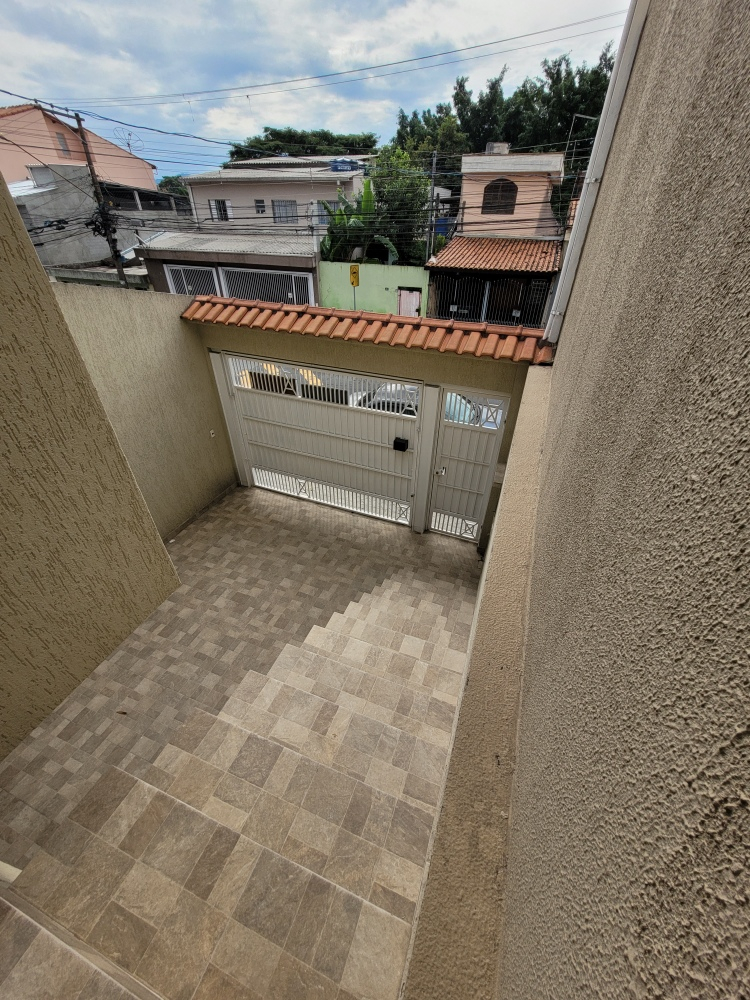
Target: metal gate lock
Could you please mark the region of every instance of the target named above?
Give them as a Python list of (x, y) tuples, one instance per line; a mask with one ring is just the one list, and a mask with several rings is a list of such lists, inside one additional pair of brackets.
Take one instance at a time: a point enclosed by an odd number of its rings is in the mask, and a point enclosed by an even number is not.
[(407, 451), (409, 442), (408, 439), (397, 437), (393, 439), (393, 450), (404, 452)]

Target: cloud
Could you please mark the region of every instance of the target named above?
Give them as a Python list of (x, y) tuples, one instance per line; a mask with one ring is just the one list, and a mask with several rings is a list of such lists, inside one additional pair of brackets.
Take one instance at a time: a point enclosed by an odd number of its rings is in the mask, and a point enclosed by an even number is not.
[[(150, 104), (130, 98), (254, 85), (404, 59), (540, 30), (603, 13), (594, 0), (569, 0), (562, 15), (554, 0), (534, 0), (524, 5), (500, 5), (494, 0), (382, 0), (374, 5), (353, 4), (348, 0), (276, 0), (272, 3), (248, 0), (132, 0), (124, 7), (107, 0), (18, 0), (0, 13), (0, 54), (7, 90), (77, 106), (128, 122), (230, 140), (257, 133), (264, 124), (351, 131), (376, 131), (385, 142), (394, 132), (398, 108), (424, 108), (449, 98), (456, 75), (465, 75), (476, 92), (507, 63), (506, 92), (510, 92), (528, 75), (538, 73), (541, 60), (570, 50), (574, 61), (594, 61), (606, 40), (618, 38), (622, 17), (601, 21), (604, 31), (556, 43), (555, 38), (598, 28), (596, 23), (502, 45), (501, 49), (537, 43), (532, 48), (406, 73), (398, 65), (383, 71), (394, 74), (324, 88), (304, 83), (248, 90), (248, 96), (204, 95), (186, 101), (181, 96)], [(221, 150), (195, 141), (161, 136), (141, 130), (146, 155), (168, 173), (206, 169), (226, 156)], [(115, 125), (88, 119), (89, 126), (112, 138)], [(610, 11), (624, 7), (613, 0)]]

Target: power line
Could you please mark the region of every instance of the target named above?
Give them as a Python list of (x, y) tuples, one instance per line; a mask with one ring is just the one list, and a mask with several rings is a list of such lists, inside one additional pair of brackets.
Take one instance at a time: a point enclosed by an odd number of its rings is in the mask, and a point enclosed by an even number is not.
[(139, 101), (151, 102), (164, 98), (179, 97), (190, 104), (192, 99), (204, 94), (215, 94), (242, 91), (241, 96), (246, 96), (244, 92), (272, 86), (285, 86), (286, 84), (328, 79), (335, 77), (414, 63), (479, 49), (565, 29), (626, 14), (626, 9), (616, 11), (552, 27), (492, 41), (410, 58), (346, 70), (289, 79), (270, 81), (266, 83), (239, 85), (232, 87), (170, 93), (157, 95), (141, 95), (119, 98), (75, 98), (85, 103), (101, 105), (124, 106), (132, 102)]

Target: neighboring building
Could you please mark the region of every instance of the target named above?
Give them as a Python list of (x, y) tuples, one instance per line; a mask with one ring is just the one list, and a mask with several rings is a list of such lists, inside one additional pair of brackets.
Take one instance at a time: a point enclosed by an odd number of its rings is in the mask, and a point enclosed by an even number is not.
[(456, 236), (427, 265), (431, 273), (428, 309), (427, 314), (432, 317), (461, 321), (499, 323), (517, 326), (542, 327), (546, 320), (557, 275), (560, 269), (562, 244), (561, 240), (497, 238)]
[[(86, 164), (83, 144), (77, 128), (33, 103), (0, 108), (0, 173), (8, 184), (31, 179), (29, 164), (39, 163), (52, 166)], [(84, 129), (97, 177), (102, 181), (109, 181), (152, 191), (157, 187), (154, 177), (154, 165), (94, 133)]]
[(328, 220), (323, 201), (335, 206), (339, 190), (351, 198), (361, 190), (364, 176), (363, 161), (342, 157), (310, 156), (306, 157), (278, 157), (232, 162), (217, 170), (184, 178), (189, 188), (196, 218), (201, 225), (219, 224), (222, 228), (256, 226), (263, 229), (283, 225), (288, 229), (314, 227), (327, 228)]
[[(28, 167), (31, 180), (17, 181), (9, 185), (10, 192), (44, 266), (68, 266), (99, 263), (110, 258), (110, 250), (105, 238), (95, 233), (91, 225), (98, 208), (88, 167), (74, 164), (32, 165)], [(107, 181), (100, 183), (104, 200), (113, 215), (117, 230), (116, 237), (120, 251), (126, 251), (155, 229), (175, 228), (192, 219), (189, 201), (186, 197), (167, 194), (148, 188), (143, 188)], [(139, 238), (139, 227), (145, 231)]]
[(320, 305), (343, 309), (354, 308), (412, 317), (427, 316), (427, 308), (429, 273), (424, 267), (405, 265), (359, 264), (359, 284), (356, 288), (352, 286), (350, 278), (350, 263), (321, 261), (319, 267)]
[(145, 263), (153, 288), (157, 291), (184, 294), (207, 294), (297, 304), (315, 304), (318, 300), (317, 262), (318, 255), (312, 234), (287, 232), (246, 234), (220, 233), (179, 233), (165, 232), (136, 249), (137, 256)]
[(541, 327), (545, 324), (561, 261), (563, 229), (553, 211), (552, 199), (563, 178), (564, 156), (560, 153), (538, 154), (510, 154), (508, 143), (490, 143), (486, 153), (465, 155), (462, 159), (461, 213), (456, 234), (447, 246), (428, 262), (431, 273), (428, 315), (443, 319)]
[(562, 228), (553, 211), (553, 197), (563, 178), (564, 155), (560, 153), (511, 154), (507, 143), (491, 143), (492, 152), (463, 155), (461, 164), (462, 176), (460, 234), (465, 235), (548, 238), (562, 236)]

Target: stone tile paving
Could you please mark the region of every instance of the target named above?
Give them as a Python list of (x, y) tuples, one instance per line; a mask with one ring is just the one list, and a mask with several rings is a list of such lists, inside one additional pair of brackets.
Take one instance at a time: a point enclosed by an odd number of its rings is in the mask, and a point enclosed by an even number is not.
[(469, 546), (435, 536), (416, 537), (396, 527), (255, 491), (239, 491), (181, 534), (172, 551), (184, 585), (7, 760), (1, 772), (6, 843), (33, 858), (15, 887), (59, 923), (165, 997), (396, 997), (447, 759), (478, 574), (476, 555)]

